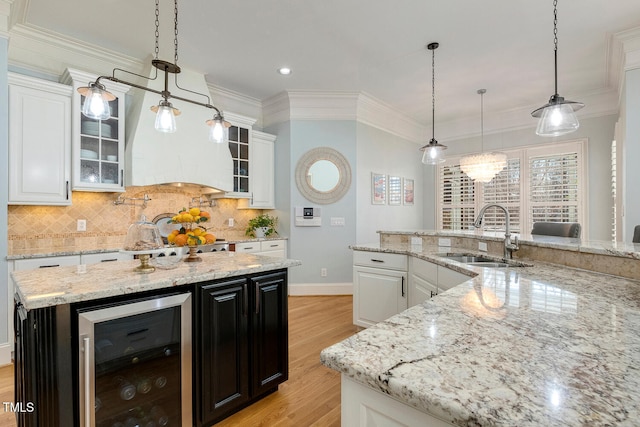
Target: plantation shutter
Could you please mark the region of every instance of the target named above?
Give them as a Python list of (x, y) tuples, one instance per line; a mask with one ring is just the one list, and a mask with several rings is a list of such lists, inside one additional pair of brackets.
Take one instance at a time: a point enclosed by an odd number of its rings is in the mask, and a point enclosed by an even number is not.
[(439, 178), (439, 223), (442, 230), (466, 230), (473, 229), (473, 224), (475, 212), (475, 189), (474, 182), (465, 174), (461, 170), (459, 164), (446, 162), (438, 168)]
[(581, 186), (579, 156), (578, 151), (558, 154), (537, 155), (529, 158), (529, 208), (531, 223), (542, 221), (569, 222), (580, 222), (581, 217), (580, 200)]
[[(521, 159), (519, 158), (509, 158), (507, 161), (507, 166), (489, 182), (482, 184), (482, 206), (495, 203), (505, 206), (508, 210), (510, 215), (510, 220), (511, 232), (521, 233), (521, 181), (520, 177), (521, 173), (520, 167)], [(489, 208), (485, 213), (483, 221), (483, 229), (490, 231), (500, 231), (505, 230), (505, 217), (504, 213), (501, 209), (493, 208)]]

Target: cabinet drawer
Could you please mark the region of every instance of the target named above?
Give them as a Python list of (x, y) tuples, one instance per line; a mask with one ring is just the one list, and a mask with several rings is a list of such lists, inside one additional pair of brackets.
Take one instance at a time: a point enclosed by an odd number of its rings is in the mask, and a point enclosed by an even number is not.
[(95, 264), (105, 262), (117, 261), (122, 260), (129, 260), (133, 259), (133, 255), (125, 254), (118, 252), (108, 252), (106, 253), (84, 254), (81, 255), (81, 264)]
[(424, 260), (417, 258), (411, 257), (411, 270), (412, 274), (426, 280), (436, 283), (438, 275), (438, 265), (434, 263)]
[(31, 270), (41, 268), (65, 266), (80, 265), (80, 255), (71, 255), (69, 256), (61, 256), (14, 260), (14, 270)]
[(235, 243), (235, 252), (241, 252), (248, 253), (257, 252), (261, 250), (261, 243), (256, 241), (252, 242)]
[(260, 250), (263, 251), (271, 251), (280, 250), (284, 249), (285, 245), (285, 244), (284, 240), (267, 240), (269, 241), (264, 241), (260, 242)]
[(373, 267), (407, 271), (407, 255), (387, 253), (363, 251), (354, 251), (353, 258), (354, 265), (367, 266)]

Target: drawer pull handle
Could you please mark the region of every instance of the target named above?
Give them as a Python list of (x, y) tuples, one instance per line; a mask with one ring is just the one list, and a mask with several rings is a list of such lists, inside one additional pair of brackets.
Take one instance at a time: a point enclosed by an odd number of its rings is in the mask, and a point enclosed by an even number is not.
[(277, 247), (280, 245), (276, 244), (271, 244), (270, 247)]
[(54, 265), (44, 265), (38, 267), (40, 268), (45, 268), (58, 267), (61, 265), (57, 264), (52, 264)]
[(104, 259), (100, 261), (102, 262), (108, 262), (117, 261), (117, 259), (115, 258), (113, 259)]
[(244, 250), (251, 250), (255, 248), (252, 247), (245, 247)]
[(372, 262), (380, 263), (384, 263), (384, 260), (375, 259), (371, 259)]

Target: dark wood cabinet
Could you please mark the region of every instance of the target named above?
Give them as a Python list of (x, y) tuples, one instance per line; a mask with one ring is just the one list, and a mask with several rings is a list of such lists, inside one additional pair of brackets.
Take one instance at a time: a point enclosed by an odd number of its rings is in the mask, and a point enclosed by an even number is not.
[(248, 288), (247, 278), (204, 285), (200, 289), (201, 328), (199, 333), (200, 337), (197, 358), (200, 363), (200, 380), (196, 384), (196, 400), (199, 400), (200, 418), (202, 424), (223, 417), (244, 405), (249, 399)]
[(253, 381), (253, 395), (259, 395), (267, 393), (288, 379), (288, 322), (286, 273), (278, 273), (250, 278), (251, 287), (254, 291), (255, 299), (252, 319), (253, 343), (252, 363)]
[(273, 273), (215, 282), (200, 286), (199, 304), (201, 329), (197, 332), (196, 366), (200, 374), (196, 384), (196, 404), (198, 408), (200, 426), (209, 426), (269, 393), (277, 390), (278, 385), (288, 379), (288, 338), (287, 283), (286, 270)]
[(208, 427), (276, 390), (279, 384), (288, 379), (287, 269), (282, 269), (256, 274), (231, 277), (214, 281), (196, 283), (177, 290), (151, 291), (98, 300), (35, 309), (27, 312), (17, 300), (15, 315), (15, 363), (16, 401), (25, 406), (16, 409), (23, 411), (17, 414), (18, 427), (52, 427), (80, 425), (79, 380), (78, 310), (86, 310), (95, 306), (118, 305), (159, 295), (187, 291), (195, 293), (192, 309), (192, 346), (193, 426)]

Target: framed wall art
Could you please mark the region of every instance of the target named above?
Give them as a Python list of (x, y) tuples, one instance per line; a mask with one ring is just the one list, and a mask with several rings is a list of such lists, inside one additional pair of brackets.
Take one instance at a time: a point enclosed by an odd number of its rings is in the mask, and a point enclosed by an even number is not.
[(376, 173), (372, 173), (371, 176), (372, 200), (372, 204), (379, 205), (386, 204), (386, 175)]
[(404, 178), (403, 187), (403, 204), (406, 205), (413, 205), (414, 203), (414, 179)]
[(398, 205), (402, 204), (402, 178), (398, 176), (391, 176), (391, 174), (388, 178), (388, 201), (389, 205)]

